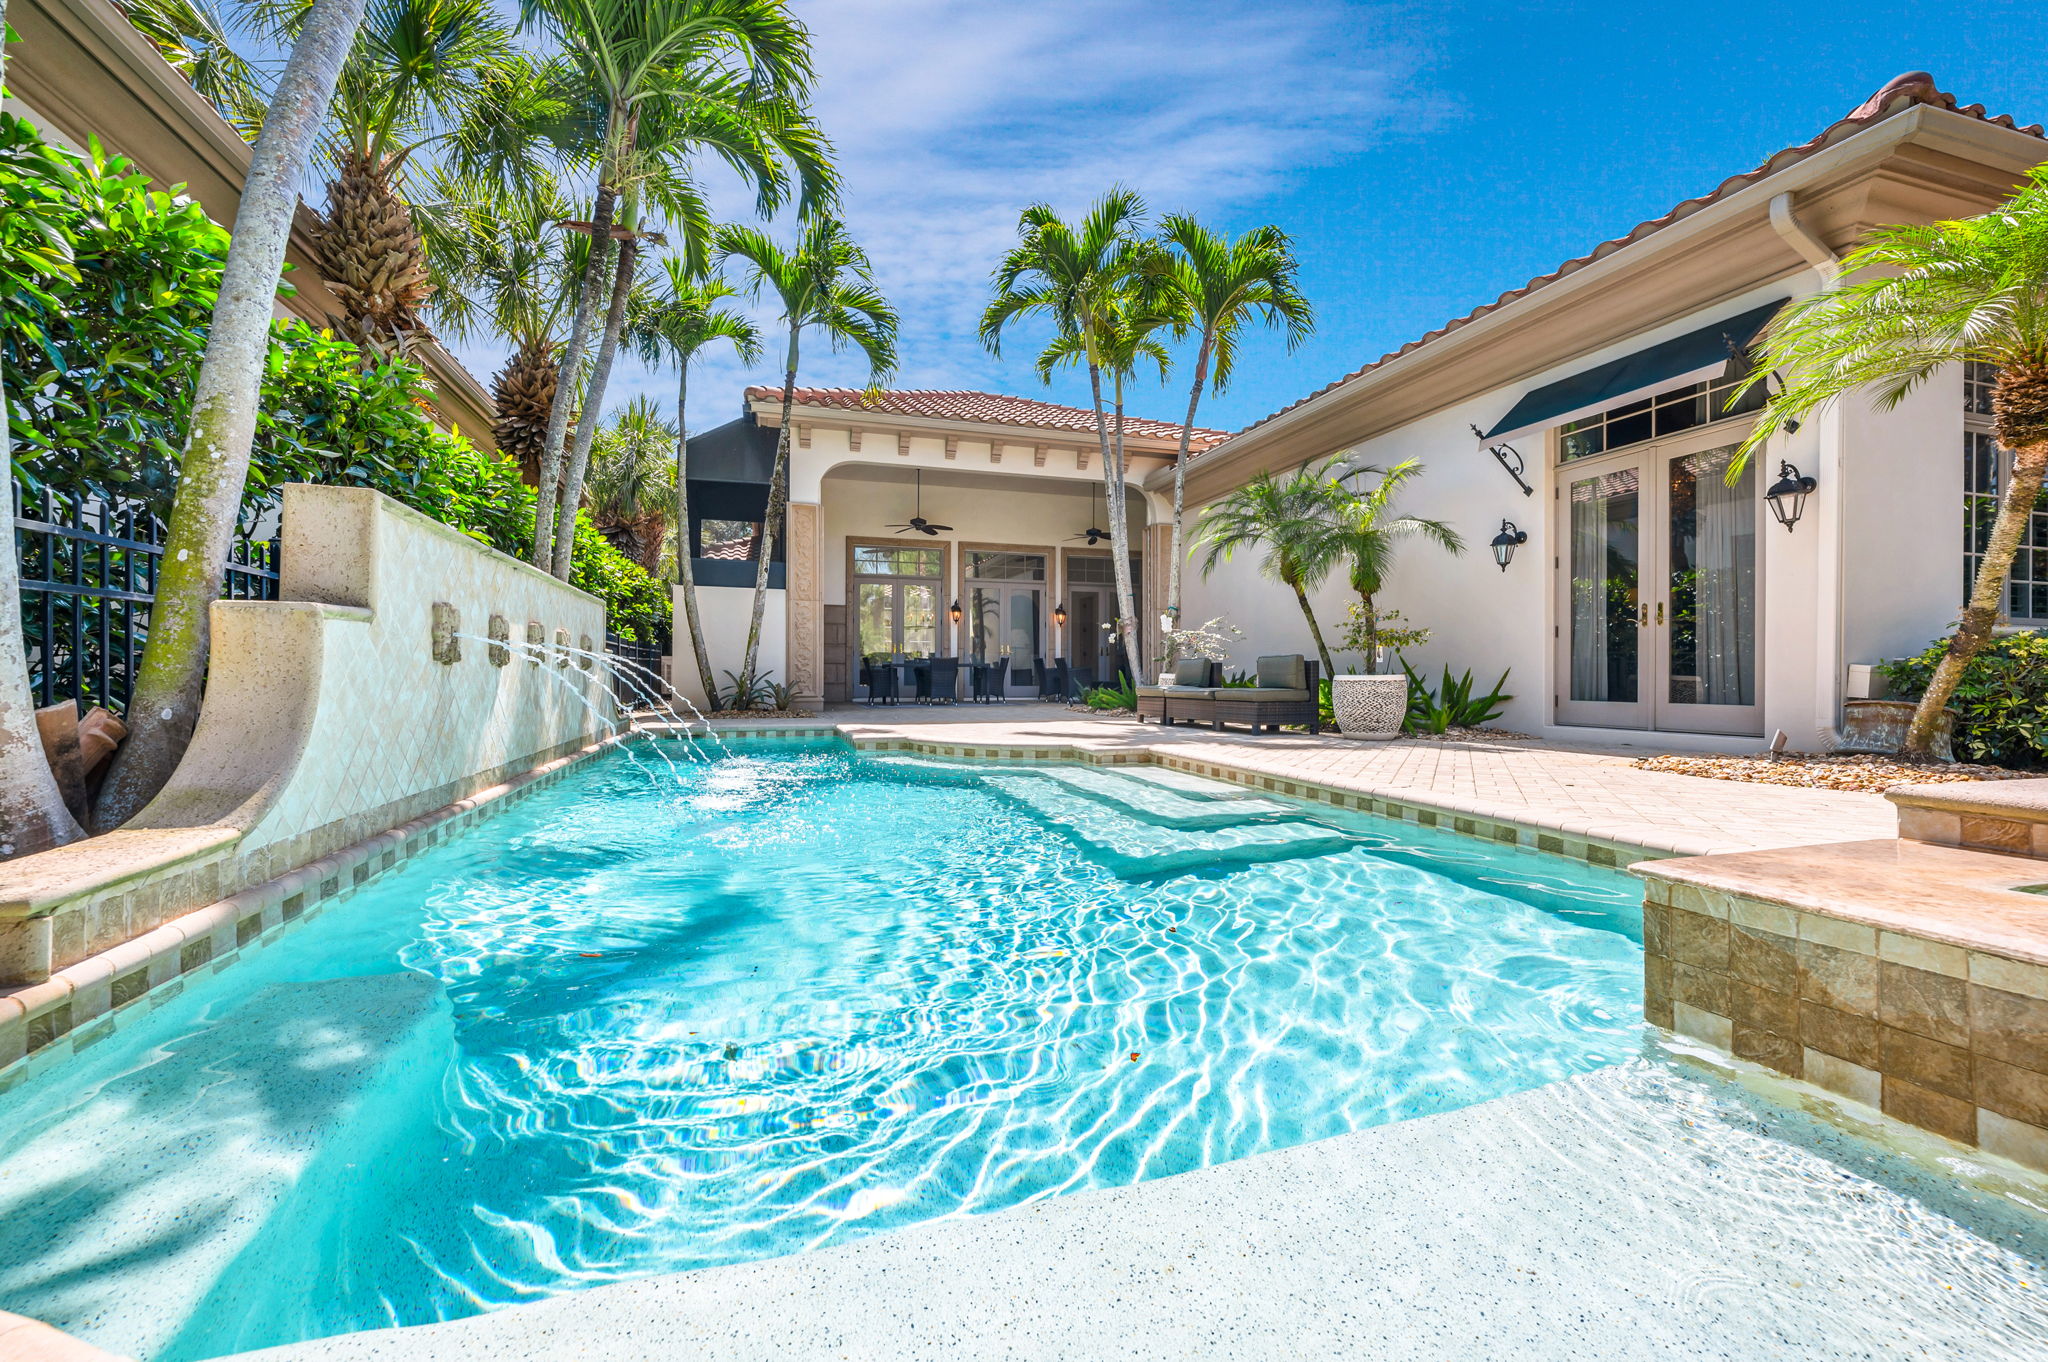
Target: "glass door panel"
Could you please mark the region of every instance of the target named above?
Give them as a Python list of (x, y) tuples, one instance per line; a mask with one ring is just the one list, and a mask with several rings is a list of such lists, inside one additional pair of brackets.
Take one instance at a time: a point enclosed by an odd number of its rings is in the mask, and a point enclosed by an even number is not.
[(890, 654), (899, 650), (896, 626), (895, 588), (893, 583), (864, 582), (857, 585), (858, 651), (863, 658)]
[(897, 583), (900, 599), (902, 651), (914, 656), (935, 656), (939, 651), (939, 624), (938, 589), (933, 583)]
[(1737, 448), (1732, 444), (1669, 459), (1664, 467), (1665, 509), (1664, 598), (1655, 603), (1655, 616), (1669, 618), (1664, 641), (1666, 673), (1657, 726), (1686, 731), (1761, 732), (1758, 698), (1758, 533), (1761, 525), (1753, 460), (1732, 485), (1726, 478)]
[(1636, 727), (1645, 725), (1643, 661), (1641, 654), (1642, 606), (1641, 480), (1636, 467), (1622, 468), (1568, 482), (1565, 534), (1562, 671), (1566, 680), (1558, 706), (1561, 721)]

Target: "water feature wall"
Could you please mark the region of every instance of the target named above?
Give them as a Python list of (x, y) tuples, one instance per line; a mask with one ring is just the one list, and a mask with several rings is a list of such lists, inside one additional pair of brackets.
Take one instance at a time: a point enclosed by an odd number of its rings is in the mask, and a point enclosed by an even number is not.
[(607, 683), (586, 650), (602, 646), (605, 617), (601, 601), (367, 489), (291, 485), (284, 500), (282, 600), (215, 603), (208, 693), (191, 748), (165, 791), (128, 826), (102, 837), (0, 865), (0, 1066), (10, 1059), (5, 1028), (45, 1000), (30, 987), (145, 935), (195, 911), (341, 855), (386, 832), (589, 745), (606, 732)]

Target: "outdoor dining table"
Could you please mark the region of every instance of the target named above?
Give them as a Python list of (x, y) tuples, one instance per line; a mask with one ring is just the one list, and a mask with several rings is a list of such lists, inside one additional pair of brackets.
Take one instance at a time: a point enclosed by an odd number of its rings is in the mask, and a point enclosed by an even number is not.
[[(922, 692), (928, 696), (931, 658), (905, 660), (897, 664), (901, 671), (904, 693), (917, 696)], [(987, 673), (994, 664), (961, 659), (958, 676), (969, 683), (969, 694), (973, 693), (972, 676), (976, 673)], [(960, 697), (956, 684), (956, 693), (951, 698), (956, 700)]]

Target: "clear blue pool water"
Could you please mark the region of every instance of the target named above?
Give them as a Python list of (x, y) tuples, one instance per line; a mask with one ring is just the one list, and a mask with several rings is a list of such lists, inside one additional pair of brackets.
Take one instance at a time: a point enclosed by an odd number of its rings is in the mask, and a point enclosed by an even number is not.
[(1085, 1188), (1126, 1184), (1509, 1094), (1633, 1057), (1640, 1033), (1637, 893), (1628, 877), (1436, 831), (1105, 770), (949, 767), (778, 744), (670, 772), (661, 758), (612, 756), (394, 871), (299, 927), (0, 1095), (0, 1304), (164, 1362), (373, 1326), (450, 1318), (611, 1280), (790, 1253), (935, 1217), (986, 1212)]

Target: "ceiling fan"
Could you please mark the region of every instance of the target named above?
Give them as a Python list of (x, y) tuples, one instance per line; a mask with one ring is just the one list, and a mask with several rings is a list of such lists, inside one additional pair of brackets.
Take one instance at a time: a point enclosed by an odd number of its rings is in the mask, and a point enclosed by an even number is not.
[(1095, 517), (1097, 500), (1096, 493), (1091, 493), (1091, 527), (1069, 538), (1073, 540), (1085, 540), (1090, 547), (1110, 538), (1110, 531), (1097, 528), (1092, 524)]
[(917, 474), (916, 513), (912, 516), (907, 524), (896, 524), (886, 527), (893, 530), (921, 532), (935, 537), (942, 532), (950, 532), (954, 527), (926, 521), (921, 514), (921, 469)]

